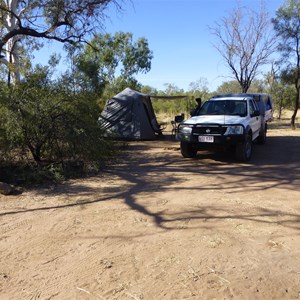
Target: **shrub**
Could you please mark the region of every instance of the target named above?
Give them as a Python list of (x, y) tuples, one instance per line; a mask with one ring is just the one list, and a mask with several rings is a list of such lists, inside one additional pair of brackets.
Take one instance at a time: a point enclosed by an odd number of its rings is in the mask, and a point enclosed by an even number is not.
[(64, 173), (67, 162), (76, 161), (80, 164), (97, 166), (103, 165), (103, 161), (113, 154), (115, 150), (112, 142), (103, 138), (103, 133), (98, 124), (99, 108), (96, 102), (97, 95), (91, 92), (81, 91), (76, 93), (72, 91), (59, 81), (51, 81), (47, 68), (39, 68), (24, 81), (10, 88), (1, 87), (2, 95), (0, 105), (0, 141), (2, 160), (16, 161), (25, 159), (30, 163), (30, 155), (35, 162), (40, 165), (39, 174), (43, 173), (52, 174), (54, 179), (61, 179), (60, 174)]

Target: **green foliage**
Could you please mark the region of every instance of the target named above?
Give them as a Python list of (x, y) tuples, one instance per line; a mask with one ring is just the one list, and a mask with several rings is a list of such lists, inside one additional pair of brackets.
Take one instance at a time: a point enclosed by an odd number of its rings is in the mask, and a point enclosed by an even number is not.
[(166, 113), (170, 115), (176, 115), (183, 112), (187, 112), (187, 100), (185, 99), (174, 99), (170, 100), (164, 99), (154, 99), (156, 100), (152, 100), (153, 107), (155, 112), (158, 113)]
[(150, 51), (148, 43), (145, 38), (140, 38), (136, 41), (133, 41), (132, 33), (127, 33), (119, 32), (112, 36), (110, 34), (100, 35), (101, 34), (95, 35), (93, 39), (75, 59), (75, 64), (79, 72), (83, 73), (86, 77), (90, 79), (90, 83), (97, 89), (100, 86), (104, 87), (108, 83), (113, 86), (118, 88), (135, 83), (134, 75), (138, 73), (147, 73), (151, 68), (152, 51)]
[(284, 4), (278, 9), (276, 13), (276, 17), (272, 19), (275, 31), (280, 39), (280, 42), (278, 48), (279, 52), (281, 52), (283, 57), (285, 58), (285, 62), (289, 63), (288, 57), (289, 58), (295, 59), (295, 52), (297, 45), (297, 43), (300, 39), (300, 16), (299, 18), (300, 2), (297, 0), (286, 0)]
[[(187, 111), (187, 105), (188, 103), (186, 98), (172, 99), (161, 99), (157, 98), (159, 99), (152, 99), (153, 107), (156, 113), (165, 113), (171, 115), (175, 115), (188, 112)], [(161, 97), (170, 96), (186, 96), (186, 95), (183, 89), (180, 89), (176, 86), (174, 84), (166, 83), (165, 85), (164, 83), (165, 89), (166, 90), (157, 92), (156, 96), (163, 96)]]
[(280, 119), (282, 113), (284, 109), (288, 109), (290, 110), (293, 108), (295, 96), (296, 92), (293, 86), (293, 85), (287, 83), (281, 80), (278, 80), (274, 81), (270, 88), (269, 92), (273, 100), (275, 109), (277, 113), (277, 117)]
[(9, 113), (8, 112), (8, 99), (9, 95), (7, 86), (2, 82), (0, 82), (0, 96), (1, 94), (0, 101), (0, 157), (2, 157), (2, 159), (5, 159), (10, 151), (11, 148), (13, 148), (13, 144), (15, 143), (14, 139), (9, 139), (10, 132), (7, 131), (7, 123), (10, 121), (8, 117)]
[(25, 37), (31, 39), (42, 39), (55, 40), (64, 43), (77, 44), (86, 41), (86, 37), (91, 35), (98, 29), (103, 27), (103, 21), (105, 18), (105, 11), (109, 4), (114, 4), (118, 10), (121, 8), (117, 0), (105, 0), (101, 1), (91, 0), (35, 0), (27, 1), (16, 0), (12, 1), (0, 1), (0, 12), (0, 52), (2, 55), (5, 51), (4, 47), (8, 41), (12, 39), (22, 42)]
[[(151, 66), (152, 53), (149, 49), (147, 40), (143, 37), (134, 42), (131, 33), (118, 33), (113, 36), (107, 35), (96, 35), (89, 45), (82, 52), (79, 48), (67, 47), (72, 58), (72, 68), (56, 80), (51, 79), (60, 58), (52, 55), (48, 67), (37, 66), (34, 71), (30, 71), (30, 65), (28, 65), (26, 77), (22, 82), (18, 82), (9, 88), (4, 85), (0, 86), (2, 96), (0, 102), (0, 149), (1, 161), (29, 161), (29, 155), (37, 164), (36, 177), (49, 178), (55, 181), (60, 180), (62, 171), (66, 174), (67, 170), (82, 169), (76, 162), (81, 162), (96, 170), (98, 165), (103, 165), (103, 161), (115, 153), (115, 148), (112, 142), (104, 138), (98, 123), (99, 114), (106, 100), (127, 87), (139, 90), (141, 86), (134, 77), (136, 73), (149, 71)], [(60, 16), (60, 9), (57, 2), (51, 9), (50, 15), (58, 19), (47, 19), (51, 22), (59, 22)], [(8, 75), (3, 71), (4, 78)]]
[(216, 93), (219, 94), (236, 93), (240, 93), (241, 91), (240, 83), (238, 81), (234, 80), (231, 81), (223, 82), (217, 89)]
[(127, 79), (127, 80), (121, 77), (117, 77), (111, 84), (106, 85), (101, 96), (98, 100), (98, 104), (100, 108), (100, 110), (102, 110), (107, 100), (111, 98), (118, 93), (128, 87), (132, 89), (137, 91), (141, 90), (141, 84), (139, 84), (137, 80), (133, 78)]
[(103, 138), (103, 133), (97, 121), (100, 112), (96, 101), (97, 95), (88, 91), (82, 91), (78, 93), (74, 93), (64, 85), (66, 78), (62, 81), (55, 81), (50, 80), (51, 70), (47, 67), (37, 67), (35, 71), (23, 82), (9, 88), (1, 87), (2, 93), (0, 111), (0, 117), (2, 121), (0, 125), (0, 140), (2, 159), (21, 160), (24, 154), (30, 153), (33, 159), (40, 165), (50, 166), (49, 162), (53, 164), (50, 169), (40, 168), (55, 179), (59, 179), (60, 169), (70, 165), (66, 162), (74, 161), (97, 165), (103, 164), (103, 160), (113, 154), (114, 148), (111, 142)]
[[(230, 81), (224, 82), (217, 88), (216, 94), (221, 94), (240, 93), (242, 92), (239, 82), (235, 80)], [(266, 92), (266, 88), (265, 84), (263, 80), (256, 79), (254, 80), (253, 80), (247, 92), (252, 93), (262, 93)]]
[(141, 93), (147, 94), (150, 95), (157, 95), (157, 93), (158, 93), (156, 89), (150, 86), (146, 85), (145, 85), (141, 87)]
[(276, 33), (280, 41), (278, 49), (281, 54), (281, 60), (277, 63), (281, 65), (282, 74), (281, 78), (294, 84), (295, 90), (294, 106), (294, 110), (293, 114), (291, 118), (291, 125), (294, 130), (295, 128), (295, 123), (297, 112), (299, 107), (300, 99), (299, 101), (300, 93), (300, 54), (299, 50), (300, 38), (300, 17), (299, 13), (300, 9), (300, 4), (299, 0), (286, 0), (284, 4), (278, 9), (276, 13), (276, 17), (272, 20), (274, 27)]

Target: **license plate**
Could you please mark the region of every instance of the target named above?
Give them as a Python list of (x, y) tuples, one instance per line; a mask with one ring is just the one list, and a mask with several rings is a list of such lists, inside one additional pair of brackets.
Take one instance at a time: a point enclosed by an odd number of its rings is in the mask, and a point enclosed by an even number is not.
[(198, 136), (198, 141), (200, 142), (209, 143), (213, 143), (214, 141), (214, 136)]

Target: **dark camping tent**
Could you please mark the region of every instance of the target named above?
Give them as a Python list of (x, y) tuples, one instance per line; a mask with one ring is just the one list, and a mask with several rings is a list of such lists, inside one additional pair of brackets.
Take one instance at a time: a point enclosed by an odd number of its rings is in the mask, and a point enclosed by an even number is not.
[(149, 95), (143, 94), (129, 88), (127, 88), (112, 98), (108, 100), (99, 118), (102, 125), (106, 130), (108, 134), (116, 138), (131, 140), (151, 140), (155, 139), (157, 134), (161, 134), (161, 131), (157, 122)]

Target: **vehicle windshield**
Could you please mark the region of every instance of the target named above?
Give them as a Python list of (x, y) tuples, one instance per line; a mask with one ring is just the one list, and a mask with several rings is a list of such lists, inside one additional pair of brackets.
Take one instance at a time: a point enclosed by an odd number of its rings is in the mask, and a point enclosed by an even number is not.
[(246, 104), (247, 102), (243, 100), (210, 100), (205, 102), (199, 111), (197, 115), (201, 116), (202, 115), (231, 115), (246, 116), (247, 112)]

